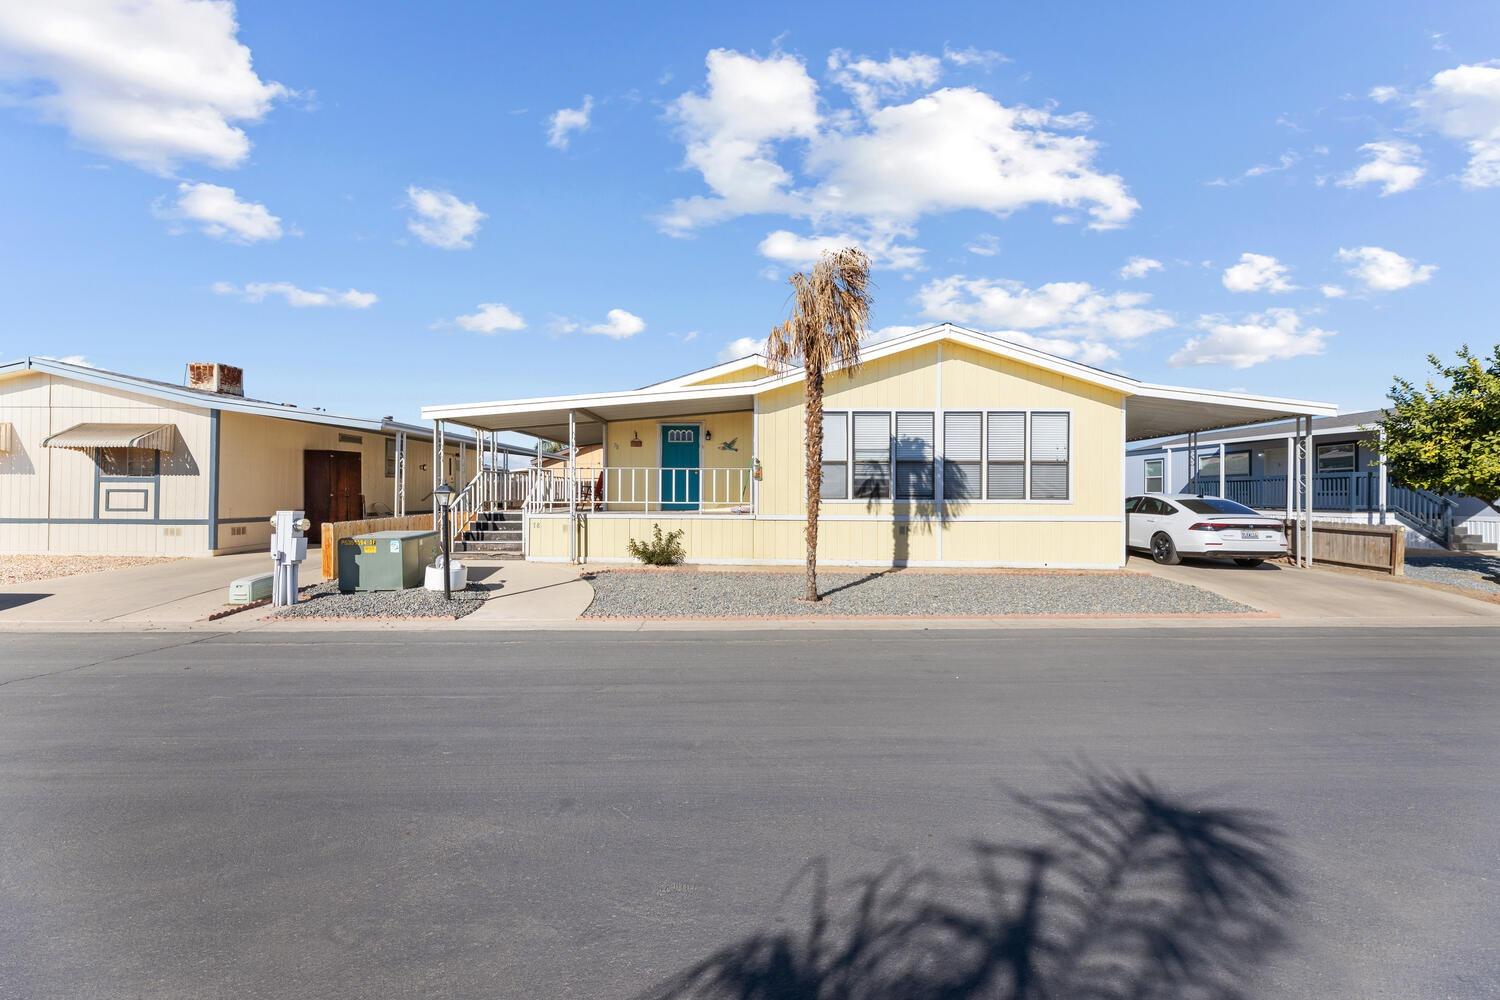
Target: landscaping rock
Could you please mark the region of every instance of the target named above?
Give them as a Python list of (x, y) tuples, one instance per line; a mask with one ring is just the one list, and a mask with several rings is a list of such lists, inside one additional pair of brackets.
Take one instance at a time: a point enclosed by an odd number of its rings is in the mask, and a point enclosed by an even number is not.
[(278, 619), (340, 618), (344, 619), (395, 618), (461, 618), (474, 612), (491, 595), (492, 587), (475, 583), (463, 591), (454, 591), (451, 602), (445, 601), (442, 593), (418, 588), (395, 591), (379, 591), (340, 593), (336, 581), (327, 581), (305, 591), (298, 604), (280, 609), (267, 617)]
[(819, 587), (824, 599), (816, 603), (798, 601), (805, 580), (801, 574), (760, 572), (629, 571), (600, 572), (588, 578), (596, 594), (584, 618), (851, 616), (971, 617), (1005, 615), (1151, 615), (1252, 612), (1257, 610), (1205, 590), (1144, 574), (1040, 572), (988, 573), (927, 573), (911, 570), (819, 573)]

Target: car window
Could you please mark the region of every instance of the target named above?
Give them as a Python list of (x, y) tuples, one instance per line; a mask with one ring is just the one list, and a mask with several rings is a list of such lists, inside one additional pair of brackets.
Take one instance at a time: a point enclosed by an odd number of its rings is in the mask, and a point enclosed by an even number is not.
[(1137, 512), (1146, 515), (1158, 515), (1163, 513), (1161, 501), (1153, 497), (1146, 497), (1142, 499)]
[(1142, 497), (1136, 496), (1126, 498), (1125, 505), (1125, 512), (1130, 513), (1134, 512), (1137, 506), (1142, 501)]
[(1253, 515), (1258, 513), (1251, 508), (1230, 500), (1214, 497), (1195, 497), (1181, 500), (1182, 505), (1190, 511), (1199, 514), (1244, 514)]

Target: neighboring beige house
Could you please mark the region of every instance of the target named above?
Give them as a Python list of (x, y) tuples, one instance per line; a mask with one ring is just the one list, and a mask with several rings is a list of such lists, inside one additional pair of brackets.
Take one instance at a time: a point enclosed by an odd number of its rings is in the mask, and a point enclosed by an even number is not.
[[(265, 548), (269, 541), (269, 518), (276, 509), (304, 509), (315, 524), (309, 536), (318, 539), (322, 521), (430, 511), (435, 471), (451, 482), (466, 482), (475, 472), (474, 439), (446, 439), (444, 470), (432, 469), (431, 430), (385, 418), (365, 419), (244, 397), (241, 371), (225, 364), (192, 364), (184, 386), (47, 359), (30, 358), (0, 366), (0, 552), (205, 555)], [(531, 452), (504, 446), (504, 450), (527, 457)]]
[[(838, 565), (1118, 567), (1125, 561), (1125, 442), (1280, 418), (1330, 415), (1332, 404), (1150, 384), (944, 323), (868, 348), (858, 372), (826, 377), (819, 559)], [(476, 492), (522, 508), (525, 556), (542, 561), (626, 562), (628, 541), (649, 536), (654, 525), (683, 530), (688, 562), (739, 564), (794, 564), (803, 560), (806, 499), (802, 371), (775, 372), (761, 356), (751, 356), (636, 390), (424, 407), (424, 418), (485, 433), (512, 431), (602, 452), (603, 470), (509, 473), (526, 481)]]

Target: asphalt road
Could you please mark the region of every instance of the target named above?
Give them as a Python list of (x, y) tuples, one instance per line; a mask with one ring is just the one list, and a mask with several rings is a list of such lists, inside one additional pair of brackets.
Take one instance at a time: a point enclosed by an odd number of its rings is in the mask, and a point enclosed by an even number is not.
[[(1494, 631), (1284, 631), (1259, 626), (1228, 630), (714, 634), (0, 635), (0, 996), (34, 998), (772, 997), (903, 997), (1070, 996), (1112, 976), (1151, 996), (1192, 996), (1227, 983), (1263, 997), (1494, 997), (1499, 991), (1500, 649)], [(1045, 815), (1022, 801), (1093, 787)], [(869, 877), (882, 879), (862, 912), (851, 895)]]

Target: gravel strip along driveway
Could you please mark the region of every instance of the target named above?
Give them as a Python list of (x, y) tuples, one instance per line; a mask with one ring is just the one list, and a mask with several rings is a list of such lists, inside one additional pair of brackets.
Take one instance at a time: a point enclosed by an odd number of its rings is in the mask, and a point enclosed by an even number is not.
[(1413, 579), (1464, 587), (1500, 596), (1500, 554), (1475, 554), (1462, 556), (1428, 555), (1408, 550), (1405, 567), (1406, 576)]
[(314, 618), (461, 618), (475, 611), (490, 596), (491, 588), (482, 584), (471, 583), (468, 589), (454, 592), (452, 602), (446, 602), (441, 592), (432, 592), (419, 588), (397, 591), (339, 593), (336, 581), (326, 581), (305, 592), (299, 603), (272, 613), (267, 617), (281, 619)]
[(180, 557), (139, 556), (58, 555), (8, 555), (0, 559), (0, 585), (19, 584), (153, 564), (179, 561)]
[(595, 595), (583, 618), (882, 616), (961, 617), (1019, 614), (1048, 615), (1144, 615), (1252, 612), (1258, 610), (1205, 590), (1142, 574), (1077, 574), (1058, 572), (976, 574), (881, 571), (866, 573), (819, 573), (819, 586), (825, 600), (815, 603), (797, 602), (803, 583), (802, 574), (745, 572), (603, 572), (588, 578)]

